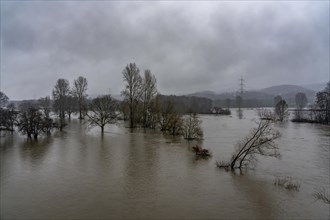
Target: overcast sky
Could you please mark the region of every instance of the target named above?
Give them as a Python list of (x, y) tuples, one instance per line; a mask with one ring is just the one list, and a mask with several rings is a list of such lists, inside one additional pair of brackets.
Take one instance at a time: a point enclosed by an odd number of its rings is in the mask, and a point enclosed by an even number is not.
[(329, 1), (288, 1), (274, 2), (260, 1), (208, 2), (168, 1), (154, 2), (140, 1), (136, 2), (102, 1), (94, 2), (90, 1), (25, 1), (1, 1), (1, 89), (12, 100), (36, 98), (50, 94), (58, 78), (65, 78), (71, 82), (80, 75), (88, 78), (88, 94), (119, 94), (124, 87), (122, 71), (126, 64), (135, 61), (142, 73), (146, 69), (150, 69), (157, 79), (158, 90), (163, 94), (183, 94), (204, 90), (222, 91), (238, 89), (239, 77), (244, 77), (247, 89), (254, 89), (280, 84), (309, 84), (329, 81)]

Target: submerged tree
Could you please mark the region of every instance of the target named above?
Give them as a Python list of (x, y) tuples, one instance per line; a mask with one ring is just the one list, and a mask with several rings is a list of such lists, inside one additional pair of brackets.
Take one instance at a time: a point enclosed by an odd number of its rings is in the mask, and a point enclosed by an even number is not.
[(241, 168), (248, 165), (252, 162), (256, 160), (256, 155), (270, 156), (275, 157), (279, 157), (280, 155), (278, 151), (278, 147), (276, 145), (274, 141), (276, 139), (280, 136), (279, 132), (273, 129), (271, 125), (272, 125), (272, 120), (266, 120), (260, 119), (258, 123), (258, 127), (251, 130), (249, 135), (242, 140), (242, 141), (238, 143), (237, 148), (231, 159), (230, 166), (232, 169), (237, 168)]
[[(237, 144), (236, 149), (232, 156), (231, 160), (229, 162), (223, 161), (216, 163), (219, 168), (232, 169), (246, 167), (250, 165), (254, 162), (256, 162), (256, 156), (258, 155), (269, 156), (279, 158), (280, 154), (277, 145), (275, 144), (275, 140), (280, 137), (280, 133), (276, 130), (273, 129), (272, 125), (274, 121), (270, 119), (264, 119), (268, 116), (261, 115), (257, 124), (259, 125), (255, 128), (251, 129), (250, 133), (243, 139)], [(263, 111), (259, 111), (260, 113)]]
[(145, 70), (144, 75), (144, 77), (142, 83), (142, 103), (143, 107), (142, 112), (142, 123), (143, 127), (151, 127), (152, 125), (152, 107), (153, 101), (156, 97), (157, 93), (156, 79), (154, 75), (152, 75), (150, 70)]
[(91, 126), (99, 126), (101, 129), (102, 135), (104, 132), (104, 126), (107, 124), (113, 123), (116, 121), (117, 117), (116, 111), (117, 109), (117, 104), (113, 98), (109, 95), (103, 95), (105, 96), (100, 96), (92, 100), (92, 101), (89, 106), (89, 111), (87, 114), (89, 122)]
[(53, 122), (52, 124), (52, 119), (48, 118), (47, 119), (38, 108), (32, 107), (28, 107), (30, 108), (24, 109), (20, 112), (18, 117), (17, 124), (18, 129), (22, 134), (26, 134), (29, 139), (33, 138), (32, 137), (32, 135), (35, 140), (43, 133), (50, 134), (50, 130), (52, 129)]
[(296, 105), (299, 109), (303, 109), (306, 106), (307, 102), (307, 98), (305, 93), (300, 92), (295, 95), (295, 101)]
[(182, 133), (182, 120), (183, 122), (181, 115), (176, 112), (174, 106), (173, 102), (171, 100), (167, 100), (161, 107), (160, 105), (160, 111), (158, 112), (158, 116), (157, 116), (161, 131), (166, 132), (172, 135), (181, 135)]
[(79, 119), (83, 119), (83, 113), (82, 113), (84, 108), (85, 100), (87, 96), (86, 92), (87, 90), (87, 86), (88, 84), (87, 79), (81, 76), (79, 76), (74, 82), (74, 87), (73, 85), (72, 92), (73, 96), (77, 98), (78, 102), (79, 114)]
[(136, 123), (138, 120), (137, 116), (138, 112), (139, 99), (140, 100), (141, 99), (142, 87), (142, 79), (139, 73), (140, 71), (138, 67), (137, 67), (135, 63), (129, 63), (124, 69), (122, 73), (123, 73), (124, 82), (126, 82), (125, 89), (121, 92), (124, 97), (124, 101), (128, 103), (129, 111), (129, 116), (130, 126), (131, 128), (135, 127)]
[(323, 90), (317, 93), (316, 98), (316, 103), (320, 111), (318, 111), (317, 116), (317, 120), (319, 123), (330, 124), (330, 82), (328, 82), (326, 88)]
[(51, 105), (51, 101), (49, 96), (45, 96), (47, 97), (41, 98), (39, 100), (38, 99), (39, 105), (41, 108), (46, 118), (49, 118), (50, 117)]
[[(17, 115), (18, 112), (15, 110), (15, 106), (13, 103), (7, 104), (9, 100), (9, 99), (4, 93), (0, 91), (0, 131), (3, 130), (5, 130), (13, 132), (14, 130), (14, 125)], [(6, 108), (2, 108), (5, 107), (6, 105)]]
[(7, 109), (0, 108), (0, 131), (3, 130), (11, 131), (12, 132), (14, 131), (14, 127), (16, 119), (18, 113), (15, 109), (13, 105), (8, 105)]
[(288, 112), (288, 106), (285, 100), (281, 100), (276, 104), (275, 109), (275, 115), (278, 121), (282, 121), (286, 119), (287, 118), (289, 113)]
[(152, 100), (150, 104), (150, 114), (148, 120), (148, 127), (152, 129), (154, 129), (156, 128), (158, 124), (158, 120), (161, 109), (161, 104), (159, 95), (155, 95), (157, 96), (153, 99)]
[(183, 137), (188, 140), (201, 139), (202, 139), (203, 135), (203, 132), (201, 126), (202, 121), (201, 121), (195, 113), (192, 113), (187, 116), (185, 116), (183, 120), (182, 127)]
[(78, 98), (73, 96), (70, 94), (65, 97), (64, 107), (65, 113), (68, 117), (70, 121), (71, 117), (72, 114), (77, 112), (79, 107), (78, 104)]
[(9, 99), (6, 94), (1, 91), (0, 92), (0, 108), (5, 107)]
[(274, 104), (275, 108), (276, 106), (282, 99), (282, 97), (280, 95), (276, 95), (278, 96), (275, 96), (273, 100)]
[(66, 104), (67, 100), (66, 101), (68, 94), (69, 96), (70, 89), (68, 80), (64, 79), (58, 79), (56, 84), (53, 90), (54, 108), (55, 111), (58, 112), (59, 116), (59, 118), (63, 120), (65, 117)]

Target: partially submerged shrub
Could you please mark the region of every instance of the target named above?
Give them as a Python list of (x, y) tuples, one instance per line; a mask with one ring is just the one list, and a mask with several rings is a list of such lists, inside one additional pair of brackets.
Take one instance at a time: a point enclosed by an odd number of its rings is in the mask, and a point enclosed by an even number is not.
[(317, 199), (315, 200), (321, 200), (325, 203), (330, 204), (330, 197), (329, 193), (327, 193), (326, 194), (325, 189), (320, 189), (322, 190), (319, 190), (314, 193), (313, 192), (313, 196)]
[(192, 148), (196, 155), (196, 156), (205, 157), (210, 157), (211, 155), (211, 154), (208, 149), (204, 149), (201, 147), (197, 145), (195, 146), (192, 147)]
[(202, 121), (200, 120), (196, 114), (190, 114), (186, 116), (183, 118), (182, 129), (183, 137), (188, 140), (202, 139), (203, 137), (203, 131), (201, 127), (201, 125)]
[(230, 162), (226, 161), (216, 161), (216, 165), (217, 167), (225, 170), (226, 171), (228, 171), (230, 168)]
[(277, 186), (282, 187), (288, 190), (292, 190), (299, 191), (300, 187), (300, 185), (297, 181), (293, 181), (292, 178), (293, 177), (276, 177), (274, 181), (274, 185)]

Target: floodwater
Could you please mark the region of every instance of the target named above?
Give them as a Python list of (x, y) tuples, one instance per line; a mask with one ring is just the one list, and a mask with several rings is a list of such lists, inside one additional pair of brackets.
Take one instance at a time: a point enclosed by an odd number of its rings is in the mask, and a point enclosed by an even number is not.
[[(195, 143), (188, 142), (179, 137), (166, 136), (158, 132), (138, 130), (131, 131), (122, 123), (107, 126), (102, 137), (99, 128), (89, 129), (74, 118), (64, 132), (54, 132), (52, 136), (41, 138), (36, 142), (27, 141), (26, 138), (17, 134), (1, 137), (1, 219), (216, 219), (329, 219), (329, 205), (314, 199), (313, 192), (322, 189), (329, 191), (330, 130), (327, 126), (311, 124), (279, 123), (274, 126), (283, 134), (277, 141), (282, 159), (259, 157), (255, 168), (236, 172), (227, 172), (216, 167), (216, 161), (229, 159), (236, 143), (246, 135), (255, 124), (253, 119), (257, 116), (253, 110), (244, 110), (242, 119), (238, 118), (237, 114), (234, 110), (232, 116), (201, 115), (204, 139), (200, 144), (212, 152), (212, 158), (207, 160), (195, 158), (191, 148)], [(300, 191), (292, 191), (272, 185), (277, 176), (289, 176), (300, 184)]]

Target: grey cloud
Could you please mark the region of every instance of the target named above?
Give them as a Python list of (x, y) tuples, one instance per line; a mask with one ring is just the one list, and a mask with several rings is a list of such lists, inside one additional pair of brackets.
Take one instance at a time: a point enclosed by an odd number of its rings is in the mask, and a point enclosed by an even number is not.
[[(128, 62), (136, 62), (142, 71), (148, 67), (156, 76), (160, 92), (167, 94), (193, 92), (197, 90), (214, 90), (235, 89), (241, 75), (246, 79), (248, 88), (259, 88), (276, 84), (303, 84), (329, 80), (329, 2), (177, 2), (74, 2), (1, 2), (1, 28), (2, 47), (1, 88), (10, 98), (19, 99), (50, 94), (57, 79), (63, 77), (71, 81), (80, 75), (84, 75), (89, 81), (89, 93), (95, 94), (108, 92), (110, 87), (112, 93), (118, 94), (123, 87), (121, 71)], [(21, 90), (24, 86), (26, 91), (21, 94)]]

